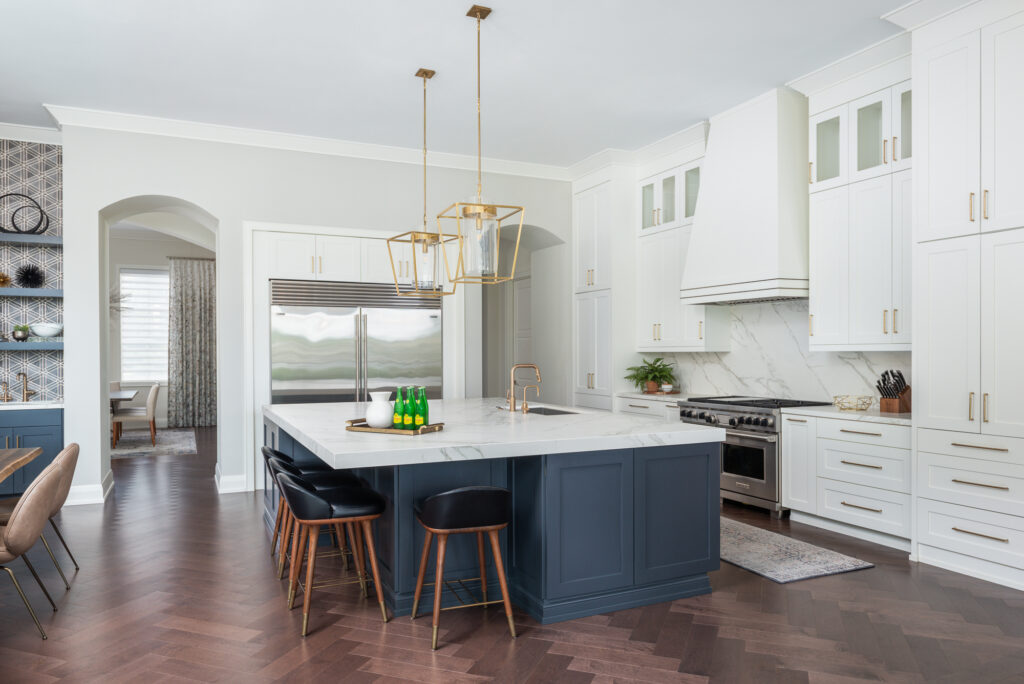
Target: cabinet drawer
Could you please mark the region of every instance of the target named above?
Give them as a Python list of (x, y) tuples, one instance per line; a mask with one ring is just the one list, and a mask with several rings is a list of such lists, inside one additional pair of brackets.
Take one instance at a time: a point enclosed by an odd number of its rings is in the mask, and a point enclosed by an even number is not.
[(910, 499), (908, 495), (858, 485), (819, 478), (817, 485), (817, 514), (822, 517), (836, 520), (904, 538), (910, 538)]
[(833, 439), (905, 449), (911, 449), (911, 427), (902, 425), (895, 425), (852, 420), (818, 419), (817, 433), (819, 438)]
[(1024, 517), (1024, 465), (1009, 464), (921, 451), (919, 455), (917, 475), (919, 496), (955, 504), (993, 510)]
[(817, 455), (818, 475), (827, 478), (909, 494), (911, 475), (910, 450), (830, 439), (817, 439)]
[[(655, 416), (660, 417), (664, 417), (669, 407), (674, 407), (674, 405), (664, 402), (623, 397), (617, 398), (619, 410), (623, 412)], [(676, 417), (678, 420), (678, 409), (676, 406)]]
[(1016, 568), (1024, 568), (1024, 518), (927, 499), (918, 499), (918, 516), (917, 520), (918, 542)]
[(1016, 464), (1024, 463), (1024, 439), (930, 429), (918, 429), (918, 451), (957, 456)]

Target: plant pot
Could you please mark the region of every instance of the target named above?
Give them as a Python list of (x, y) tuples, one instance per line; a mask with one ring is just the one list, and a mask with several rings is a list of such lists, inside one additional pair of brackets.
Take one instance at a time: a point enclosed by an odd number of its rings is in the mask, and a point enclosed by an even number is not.
[(645, 385), (645, 392), (651, 394), (655, 393), (659, 391), (659, 384), (654, 381), (647, 381)]
[(29, 331), (19, 330), (14, 330), (11, 334), (13, 339), (19, 342), (26, 342), (29, 336)]

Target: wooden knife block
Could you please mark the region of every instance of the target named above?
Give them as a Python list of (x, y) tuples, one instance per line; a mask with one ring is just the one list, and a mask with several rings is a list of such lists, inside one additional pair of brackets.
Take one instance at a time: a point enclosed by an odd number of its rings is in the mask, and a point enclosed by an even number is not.
[(887, 413), (911, 413), (911, 387), (907, 386), (896, 398), (880, 397), (880, 412)]

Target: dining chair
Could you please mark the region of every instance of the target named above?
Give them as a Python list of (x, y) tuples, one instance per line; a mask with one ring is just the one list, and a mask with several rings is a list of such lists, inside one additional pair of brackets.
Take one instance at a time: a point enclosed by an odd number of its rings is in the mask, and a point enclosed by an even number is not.
[(115, 428), (115, 438), (119, 439), (124, 425), (135, 423), (148, 423), (150, 429), (151, 441), (154, 447), (156, 443), (156, 426), (155, 419), (157, 402), (160, 386), (157, 382), (149, 390), (145, 407), (136, 407), (120, 409), (113, 416)]

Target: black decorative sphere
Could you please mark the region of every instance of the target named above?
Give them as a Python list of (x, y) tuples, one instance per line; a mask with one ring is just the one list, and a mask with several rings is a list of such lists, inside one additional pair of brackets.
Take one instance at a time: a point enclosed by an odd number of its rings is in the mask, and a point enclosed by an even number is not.
[(26, 288), (40, 288), (44, 284), (45, 278), (44, 272), (39, 266), (32, 264), (23, 264), (16, 269), (16, 281), (19, 286)]

